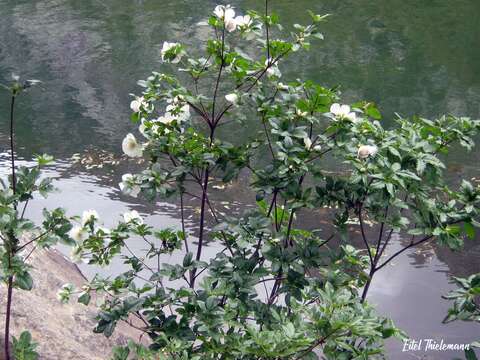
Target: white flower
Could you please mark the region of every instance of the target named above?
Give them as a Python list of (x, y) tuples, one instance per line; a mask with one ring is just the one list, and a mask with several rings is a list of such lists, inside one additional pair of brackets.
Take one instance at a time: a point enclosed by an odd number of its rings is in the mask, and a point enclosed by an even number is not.
[(251, 25), (252, 21), (251, 17), (248, 15), (244, 15), (246, 16), (237, 16), (235, 19), (237, 26), (242, 27), (247, 27)]
[(281, 82), (279, 82), (277, 86), (277, 89), (281, 91), (287, 91), (289, 90), (289, 86), (284, 84)]
[(357, 121), (356, 113), (355, 112), (351, 112), (346, 116), (345, 117), (346, 119), (354, 123), (358, 122)]
[(130, 103), (130, 109), (136, 113), (137, 113), (140, 111), (142, 106), (146, 106), (147, 104), (144, 99), (143, 97), (138, 97)]
[(274, 65), (276, 66), (269, 67), (266, 72), (268, 77), (275, 77), (279, 78), (283, 75), (282, 74), (279, 69), (278, 66)]
[(167, 52), (179, 44), (177, 43), (172, 43), (165, 41), (163, 44), (161, 52), (162, 54), (162, 56), (164, 56), (166, 52)]
[(179, 121), (183, 121), (188, 120), (188, 119), (190, 116), (190, 106), (188, 104), (184, 104), (186, 105), (182, 106), (180, 113), (181, 113), (181, 118), (180, 116)]
[(119, 183), (119, 187), (122, 192), (133, 197), (137, 197), (141, 190), (140, 186), (139, 185), (135, 183), (135, 178), (132, 174), (128, 173), (127, 173), (123, 175), (122, 176), (122, 182)]
[[(149, 138), (154, 135), (159, 133), (161, 129), (158, 124), (159, 122), (167, 125), (174, 121), (176, 119), (169, 113), (167, 113), (167, 114), (149, 122), (150, 123), (146, 124), (146, 121), (142, 120), (142, 124), (139, 126), (139, 130), (142, 135), (147, 138)], [(166, 134), (170, 133), (170, 130), (164, 127), (163, 128), (163, 132)], [(147, 127), (148, 124), (148, 129)]]
[(278, 67), (277, 63), (273, 64), (272, 65), (273, 60), (271, 59), (267, 59), (265, 62), (265, 66), (267, 66), (267, 68), (266, 73), (268, 77), (273, 77), (280, 78), (282, 75)]
[(77, 226), (76, 226), (72, 228), (69, 233), (69, 236), (78, 243), (82, 243), (84, 240), (88, 238), (88, 235), (86, 231), (83, 227)]
[(363, 159), (364, 159), (370, 156), (374, 156), (378, 151), (378, 147), (374, 145), (361, 145), (358, 150), (357, 154), (358, 158)]
[(231, 6), (229, 5), (225, 6), (221, 5), (215, 6), (214, 13), (216, 17), (224, 21), (226, 31), (232, 32), (236, 29), (237, 25), (237, 23), (235, 17), (235, 12)]
[(337, 103), (333, 103), (330, 108), (330, 112), (336, 117), (342, 119), (346, 119), (355, 122), (357, 121), (355, 112), (352, 112), (350, 106), (346, 105), (342, 105)]
[[(181, 44), (177, 43), (164, 42), (162, 47), (161, 54), (162, 61), (167, 62), (176, 63), (180, 62), (181, 59), (185, 53), (184, 52), (181, 48)], [(173, 53), (174, 57), (172, 58), (171, 56)]]
[(219, 5), (217, 5), (214, 10), (214, 14), (217, 18), (222, 19), (224, 15), (225, 10), (225, 6)]
[(80, 246), (74, 246), (70, 254), (70, 258), (72, 261), (73, 262), (77, 264), (84, 262), (84, 263), (88, 263), (88, 259), (83, 258), (84, 255)]
[(135, 179), (135, 178), (131, 173), (127, 173), (123, 175), (122, 176), (122, 181), (134, 181)]
[[(160, 126), (154, 123), (151, 127), (151, 133), (155, 135), (156, 134), (160, 133), (161, 130)], [(170, 130), (166, 128), (163, 128), (164, 135), (170, 133)]]
[(330, 112), (334, 115), (340, 117), (346, 116), (350, 111), (350, 106), (346, 105), (341, 105), (337, 103), (333, 103), (330, 108)]
[(230, 20), (225, 20), (225, 27), (228, 32), (234, 32), (237, 26), (235, 19), (228, 19)]
[(225, 97), (226, 100), (231, 103), (235, 105), (236, 104), (238, 103), (238, 99), (239, 99), (238, 95), (234, 93), (230, 93), (232, 94), (227, 94)]
[(93, 221), (97, 221), (99, 220), (99, 216), (96, 210), (87, 210), (83, 212), (82, 217), (82, 226), (85, 226), (88, 222)]
[(142, 118), (141, 124), (139, 126), (139, 132), (145, 137), (147, 137), (146, 130), (145, 122)]
[[(78, 264), (82, 262), (81, 254), (78, 252), (76, 248), (73, 248), (71, 252), (70, 253), (70, 259), (73, 263)], [(57, 295), (58, 297), (58, 292)]]
[(225, 6), (221, 5), (217, 5), (214, 10), (214, 14), (218, 18), (222, 20), (230, 19), (234, 19), (235, 17), (235, 12), (233, 8), (229, 5)]
[(143, 220), (139, 214), (136, 210), (132, 210), (132, 211), (124, 213), (123, 216), (125, 222), (128, 223), (133, 222), (139, 225), (142, 224), (143, 224)]
[(172, 104), (166, 106), (166, 112), (164, 116), (159, 118), (159, 121), (163, 123), (168, 124), (172, 122), (173, 120), (177, 120), (178, 122), (182, 122), (188, 120), (190, 116), (190, 106), (187, 104), (185, 104), (178, 109), (178, 102), (174, 100)]
[(138, 143), (134, 135), (130, 133), (128, 134), (127, 134), (122, 143), (122, 149), (125, 154), (131, 157), (141, 157), (143, 152), (142, 146)]
[(302, 140), (304, 140), (304, 143), (307, 150), (310, 150), (312, 146), (312, 142), (310, 138), (308, 137), (306, 137)]
[(157, 121), (166, 125), (168, 125), (174, 121), (175, 119), (174, 117), (169, 114), (166, 113), (164, 116), (160, 116), (156, 121)]
[(167, 103), (172, 104), (178, 105), (184, 103), (185, 101), (183, 96), (181, 95), (176, 95), (175, 97), (167, 99)]
[(304, 111), (300, 110), (302, 109), (297, 109), (296, 112), (297, 116), (302, 117), (306, 117), (308, 114), (308, 112)]

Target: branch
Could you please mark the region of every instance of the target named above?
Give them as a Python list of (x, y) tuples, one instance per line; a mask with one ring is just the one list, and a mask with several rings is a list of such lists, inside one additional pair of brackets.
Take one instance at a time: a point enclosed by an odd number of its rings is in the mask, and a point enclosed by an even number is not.
[(364, 243), (367, 249), (371, 265), (373, 266), (374, 262), (372, 255), (371, 250), (366, 237), (364, 229), (364, 225), (362, 215), (362, 205), (359, 205), (358, 210), (358, 214), (360, 225), (362, 237)]
[(335, 236), (334, 232), (333, 234), (332, 234), (318, 246), (319, 248), (329, 243)]
[[(200, 219), (200, 225), (198, 241), (196, 259), (196, 260), (200, 262), (202, 250), (204, 237), (205, 215), (205, 206), (207, 202), (207, 195), (209, 179), (209, 170), (208, 165), (205, 170), (203, 187), (202, 190), (201, 208)], [(194, 288), (196, 268), (190, 272), (190, 286), (192, 289)]]
[(335, 330), (333, 331), (314, 342), (312, 345), (299, 355), (294, 359), (296, 360), (301, 359), (307, 355), (317, 347), (323, 344), (328, 338), (334, 334), (337, 330)]
[(392, 228), (387, 236), (387, 237), (381, 249), (378, 254), (377, 261), (380, 259), (384, 252), (386, 248), (389, 243), (392, 236), (394, 230)]
[[(333, 148), (329, 148), (325, 150), (318, 154), (318, 155), (311, 158), (305, 161), (305, 163), (309, 163), (315, 160), (316, 160), (324, 155), (329, 152), (333, 150)], [(313, 144), (312, 145), (313, 147)]]
[[(275, 59), (270, 63), (269, 62), (265, 68), (266, 69), (261, 70), (258, 75), (254, 78), (253, 82), (245, 91), (245, 93), (249, 93), (255, 86), (265, 74), (269, 68), (276, 64), (280, 59), (287, 55), (290, 51), (290, 49), (288, 49), (281, 54)], [(233, 107), (233, 104), (229, 104), (229, 105), (225, 107), (223, 111), (220, 112), (220, 113), (215, 120), (215, 125), (219, 122), (225, 113)], [(240, 84), (234, 89), (238, 90), (247, 84), (245, 82)]]
[(225, 38), (225, 24), (223, 25), (222, 34), (222, 38), (221, 57), (221, 61), (219, 70), (215, 86), (213, 98), (212, 109), (212, 113), (211, 118), (210, 125), (212, 128), (216, 125), (215, 116), (215, 111), (217, 95), (221, 78), (222, 73), (224, 65), (224, 60)]
[(209, 122), (209, 119), (207, 114), (202, 111), (202, 109), (198, 108), (196, 105), (189, 101), (186, 101), (188, 105), (194, 109), (205, 121)]
[(23, 220), (26, 210), (27, 207), (30, 199), (27, 199), (24, 204), (24, 205), (21, 215), (21, 220)]
[(408, 249), (418, 245), (427, 241), (433, 238), (434, 237), (433, 235), (429, 235), (420, 240), (416, 242), (412, 242), (407, 246), (401, 249), (388, 258), (386, 261), (376, 268), (376, 271), (380, 270), (382, 268), (388, 264), (389, 262), (402, 253)]
[(269, 148), (272, 155), (273, 160), (276, 160), (276, 158), (271, 141), (266, 124), (266, 117), (264, 113), (263, 115), (262, 122), (264, 130), (268, 143)]
[(45, 236), (54, 229), (49, 229), (47, 230), (41, 234), (22, 245), (18, 248), (17, 248), (16, 252), (19, 252), (32, 243), (40, 239)]
[(183, 190), (180, 194), (180, 198), (181, 216), (181, 221), (182, 233), (183, 233), (185, 249), (187, 253), (189, 252), (189, 248), (186, 234), (185, 225), (184, 207), (183, 194)]
[[(402, 253), (406, 250), (429, 240), (435, 236), (433, 235), (429, 235), (416, 242), (412, 241), (414, 240), (414, 236), (412, 236), (410, 244), (402, 249), (401, 249), (394, 254), (389, 258), (381, 265), (374, 270), (376, 271), (384, 267), (389, 262)], [(381, 256), (383, 253), (390, 239), (393, 232), (393, 229), (391, 229), (386, 241), (383, 246), (378, 257), (379, 260)], [(465, 220), (463, 219), (459, 219), (461, 220), (450, 221), (443, 224), (444, 225), (451, 225), (459, 223)], [(405, 200), (407, 199), (408, 195), (408, 193), (405, 198)]]
[(124, 246), (131, 255), (137, 260), (147, 269), (153, 274), (157, 273), (156, 272), (140, 258), (132, 251), (126, 243), (127, 242), (123, 241), (122, 242)]
[(270, 42), (269, 25), (268, 18), (267, 20), (268, 14), (268, 0), (265, 0), (265, 20), (266, 34), (266, 38), (267, 56), (267, 61), (269, 61), (270, 57)]
[(270, 281), (275, 281), (279, 280), (280, 281), (285, 280), (288, 278), (286, 277), (273, 277), (275, 278), (271, 278), (263, 279), (260, 280), (256, 283), (258, 284)]
[[(11, 161), (11, 165), (12, 185), (12, 189), (14, 196), (16, 193), (16, 185), (15, 164), (15, 158), (14, 137), (14, 117), (15, 101), (16, 97), (14, 95), (11, 97), (10, 116), (10, 143)], [(14, 206), (15, 210), (17, 206), (15, 201)]]
[[(220, 222), (216, 214), (216, 212), (209, 199), (208, 195), (207, 193), (206, 198), (207, 204), (214, 219), (217, 224), (221, 223)], [(224, 240), (225, 244), (232, 256), (233, 258), (234, 254), (234, 253), (231, 247), (228, 243), (228, 241), (224, 231), (220, 231)]]
[(381, 226), (379, 232), (379, 236), (377, 242), (376, 250), (374, 259), (375, 265), (378, 260), (379, 256), (379, 252), (381, 243), (383, 236), (384, 227), (388, 212), (388, 210), (389, 206), (387, 204), (385, 211), (385, 218), (383, 222), (382, 220)]

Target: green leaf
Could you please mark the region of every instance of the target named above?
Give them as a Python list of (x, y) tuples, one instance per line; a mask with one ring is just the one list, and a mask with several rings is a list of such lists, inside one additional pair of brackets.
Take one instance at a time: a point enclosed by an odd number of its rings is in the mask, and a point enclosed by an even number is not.
[(184, 257), (183, 261), (183, 265), (186, 269), (187, 268), (192, 265), (193, 254), (192, 252), (188, 252)]
[(370, 103), (370, 106), (367, 106), (366, 109), (366, 114), (374, 119), (379, 120), (383, 117), (382, 116), (380, 112), (374, 105)]
[(316, 23), (322, 22), (324, 20), (331, 15), (329, 14), (327, 14), (321, 15), (313, 13), (311, 10), (307, 10), (308, 13), (312, 19), (313, 22)]
[(395, 192), (393, 184), (389, 183), (386, 183), (386, 187), (388, 192), (392, 197), (395, 196)]
[(130, 351), (128, 347), (125, 347), (118, 346), (114, 347), (111, 360), (127, 360), (130, 353)]
[(475, 237), (475, 229), (473, 225), (469, 222), (465, 222), (464, 224), (464, 228), (465, 232), (470, 239), (474, 239)]
[(16, 274), (15, 277), (14, 285), (23, 290), (25, 290), (30, 291), (33, 287), (33, 280), (31, 276), (28, 272), (24, 271)]
[(130, 312), (134, 312), (139, 310), (144, 302), (144, 298), (138, 298), (131, 296), (126, 298), (123, 302), (124, 309), (123, 309), (126, 313)]
[(424, 170), (425, 170), (426, 164), (423, 160), (419, 159), (418, 158), (416, 168), (417, 172), (419, 175), (423, 174)]
[(37, 360), (39, 355), (35, 350), (38, 345), (34, 342), (32, 340), (31, 334), (27, 331), (23, 331), (18, 339), (13, 336), (13, 353), (15, 360)]
[(465, 352), (466, 360), (478, 360), (476, 355), (473, 349), (467, 349), (469, 350), (465, 350)]
[(78, 298), (78, 302), (85, 305), (88, 305), (91, 299), (91, 296), (89, 292), (82, 292), (80, 296)]
[(47, 165), (53, 162), (54, 160), (53, 156), (46, 154), (42, 154), (44, 155), (38, 155), (35, 157), (39, 167), (41, 167)]
[(302, 359), (309, 360), (317, 360), (319, 359), (318, 355), (314, 352), (312, 351), (308, 353), (302, 357)]

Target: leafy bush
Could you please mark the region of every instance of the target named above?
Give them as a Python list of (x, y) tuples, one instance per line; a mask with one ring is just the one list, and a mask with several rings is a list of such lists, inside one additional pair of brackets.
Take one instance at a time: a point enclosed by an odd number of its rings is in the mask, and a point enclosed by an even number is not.
[[(128, 156), (146, 158), (149, 166), (139, 174), (124, 174), (120, 187), (125, 193), (150, 199), (169, 197), (179, 198), (183, 229), (156, 229), (143, 223), (139, 213), (130, 212), (112, 229), (101, 228), (96, 212), (75, 229), (78, 240), (76, 254), (91, 263), (105, 266), (120, 255), (130, 270), (110, 279), (97, 276), (80, 291), (78, 301), (88, 304), (92, 293), (105, 294), (95, 331), (110, 336), (118, 322), (123, 320), (149, 337), (149, 348), (133, 343), (115, 350), (114, 359), (140, 358), (181, 359), (314, 359), (321, 352), (327, 359), (382, 358), (384, 338), (404, 336), (389, 320), (378, 316), (365, 300), (374, 274), (409, 248), (434, 240), (453, 249), (461, 247), (464, 235), (473, 236), (478, 217), (480, 189), (464, 180), (458, 190), (447, 186), (443, 178), (444, 166), (440, 157), (454, 142), (470, 149), (480, 122), (461, 117), (444, 116), (434, 120), (396, 118), (394, 128), (383, 128), (379, 110), (370, 102), (341, 105), (336, 91), (308, 81), (297, 80), (281, 83), (281, 67), (287, 57), (307, 51), (314, 39), (324, 39), (319, 29), (326, 16), (311, 14), (310, 25), (296, 25), (286, 41), (277, 15), (269, 12), (267, 0), (264, 14), (253, 11), (238, 17), (230, 6), (218, 6), (206, 24), (209, 36), (200, 55), (178, 43), (164, 43), (162, 61), (178, 66), (179, 76), (155, 72), (139, 84), (144, 91), (131, 102), (132, 115), (147, 143), (141, 145), (133, 134), (127, 134), (121, 146)], [(247, 177), (256, 196), (256, 207), (228, 216), (220, 211), (211, 197), (213, 180), (228, 187), (238, 176)], [(187, 197), (199, 202), (197, 243), (189, 243), (183, 206)], [(310, 230), (298, 226), (296, 219), (311, 211), (318, 217), (318, 229)], [(408, 240), (398, 252), (388, 255), (388, 246), (395, 233), (407, 234)], [(222, 249), (208, 259), (202, 252), (207, 241), (214, 242)], [(143, 242), (148, 250), (138, 255), (127, 245), (130, 238)], [(359, 228), (364, 250), (356, 249), (350, 244)], [(169, 264), (167, 257), (184, 253), (182, 263)], [(65, 300), (76, 291), (67, 286), (61, 294)], [(234, 135), (243, 128), (248, 129), (248, 139)]]
[[(16, 163), (15, 144), (15, 99), (39, 81), (35, 80), (28, 80), (21, 82), (18, 76), (14, 75), (12, 83), (7, 86), (1, 85), (11, 94), (10, 116), (9, 120), (10, 130), (10, 174), (8, 179), (0, 179), (0, 280), (6, 284), (7, 290), (7, 297), (5, 313), (4, 349), (5, 359), (12, 360), (10, 348), (10, 321), (13, 305), (13, 289), (31, 290), (33, 286), (33, 279), (30, 273), (31, 266), (27, 261), (36, 249), (48, 248), (60, 242), (70, 244), (74, 243), (69, 234), (71, 227), (70, 219), (62, 208), (51, 210), (44, 209), (42, 225), (36, 224), (25, 216), (29, 204), (39, 195), (45, 197), (54, 190), (52, 179), (42, 175), (42, 168), (52, 162), (53, 158), (47, 155), (36, 156), (36, 165), (18, 167)], [(28, 332), (23, 332), (20, 336), (19, 340), (13, 339), (15, 359), (36, 359), (35, 347)]]
[(30, 333), (25, 331), (20, 334), (19, 340), (13, 337), (13, 347), (14, 351), (13, 352), (15, 360), (38, 360), (38, 353), (34, 350), (36, 350), (37, 344), (33, 342)]
[[(458, 288), (445, 295), (444, 298), (453, 301), (453, 306), (448, 310), (448, 314), (442, 322), (447, 323), (458, 320), (465, 321), (471, 321), (480, 323), (480, 274), (475, 274), (465, 278), (454, 277), (453, 279)], [(471, 348), (465, 351), (467, 360), (476, 360), (477, 358), (474, 350)], [(480, 341), (476, 341), (471, 344), (471, 347), (480, 348)]]

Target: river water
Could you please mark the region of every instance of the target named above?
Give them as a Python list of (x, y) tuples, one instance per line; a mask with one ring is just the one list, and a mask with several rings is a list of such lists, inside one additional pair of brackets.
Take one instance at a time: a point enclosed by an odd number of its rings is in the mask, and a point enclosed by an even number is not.
[[(43, 206), (66, 206), (71, 214), (90, 208), (98, 209), (108, 225), (127, 209), (135, 209), (149, 215), (148, 222), (157, 226), (179, 226), (178, 212), (175, 203), (146, 204), (120, 194), (117, 186), (120, 176), (133, 165), (122, 160), (119, 166), (106, 165), (102, 168), (86, 167), (71, 161), (72, 154), (88, 152), (93, 157), (121, 157), (120, 143), (125, 133), (137, 130), (128, 122), (130, 93), (138, 91), (135, 81), (146, 77), (150, 71), (162, 69), (159, 54), (163, 41), (181, 41), (188, 46), (204, 39), (204, 32), (194, 25), (208, 16), (217, 1), (203, 0), (47, 0), (0, 0), (0, 83), (8, 82), (12, 72), (43, 81), (42, 87), (19, 99), (17, 129), (18, 155), (28, 162), (33, 154), (46, 152), (55, 156), (59, 162), (50, 171), (62, 193), (34, 204), (29, 215), (36, 217)], [(480, 113), (480, 2), (476, 0), (295, 0), (271, 0), (272, 7), (278, 12), (286, 27), (308, 21), (305, 9), (333, 14), (324, 26), (325, 40), (306, 54), (281, 67), (285, 77), (311, 79), (328, 86), (340, 86), (345, 102), (363, 99), (378, 102), (387, 125), (396, 112), (405, 115), (420, 114), (427, 117), (450, 113), (478, 118)], [(441, 324), (449, 304), (440, 297), (452, 288), (450, 276), (461, 276), (480, 271), (480, 241), (478, 237), (466, 244), (464, 251), (456, 253), (440, 248), (428, 246), (407, 253), (376, 276), (368, 299), (377, 305), (380, 312), (387, 314), (413, 338), (442, 340), (449, 343), (464, 343), (480, 338), (480, 325), (464, 323)], [(476, 150), (469, 154), (457, 149), (446, 159), (453, 183), (460, 178), (479, 177), (480, 152)], [(427, 352), (402, 352), (402, 343), (393, 342), (388, 344), (390, 359), (451, 359), (462, 354)], [(8, 96), (2, 91), (0, 98), (0, 162), (2, 174), (6, 170)], [(251, 196), (241, 184), (234, 184), (235, 189), (217, 194), (217, 199), (224, 202), (227, 211), (234, 206), (239, 193)], [(231, 1), (239, 9), (260, 7), (260, 1)], [(250, 128), (237, 129), (235, 136), (247, 136)], [(192, 226), (197, 219), (193, 210), (188, 225)], [(389, 251), (393, 252), (402, 240), (398, 238)]]

